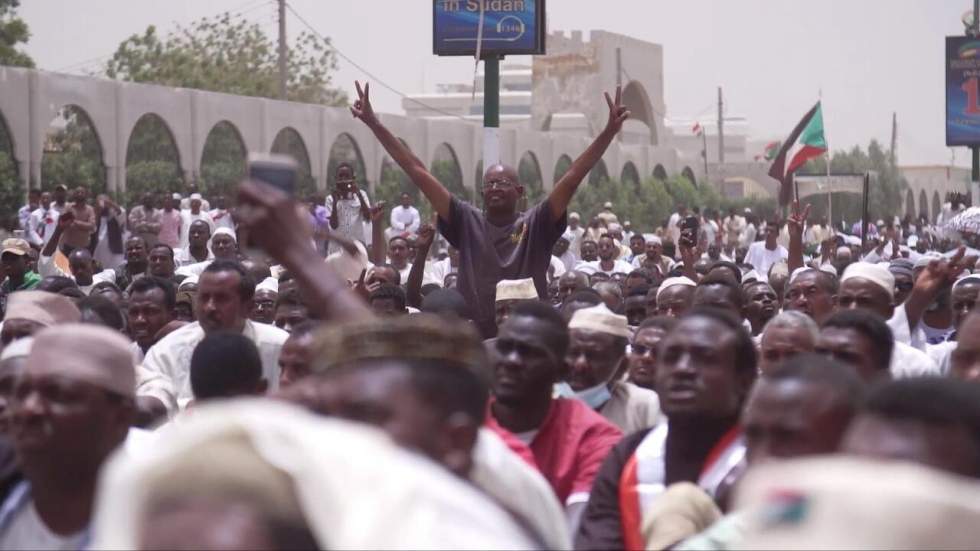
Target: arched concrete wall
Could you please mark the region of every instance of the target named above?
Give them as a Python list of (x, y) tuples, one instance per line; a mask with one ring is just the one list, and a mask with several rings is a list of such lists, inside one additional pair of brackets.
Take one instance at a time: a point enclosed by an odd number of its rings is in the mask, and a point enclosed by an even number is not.
[[(7, 123), (20, 178), (36, 186), (40, 184), (40, 168), (45, 134), (52, 119), (63, 106), (73, 104), (86, 111), (101, 141), (109, 191), (121, 192), (125, 190), (126, 151), (135, 125), (142, 116), (152, 113), (160, 117), (170, 130), (180, 158), (180, 167), (188, 182), (198, 181), (204, 143), (211, 128), (224, 119), (235, 125), (247, 150), (268, 152), (277, 134), (285, 128), (294, 128), (307, 148), (313, 176), (320, 190), (325, 189), (328, 156), (331, 145), (343, 132), (352, 135), (363, 157), (370, 185), (380, 180), (385, 152), (368, 128), (342, 107), (330, 107), (161, 86), (125, 82), (0, 66), (0, 112)], [(404, 141), (418, 157), (428, 164), (440, 142), (451, 144), (459, 163), (465, 188), (476, 189), (476, 167), (482, 157), (482, 128), (477, 124), (462, 121), (409, 119), (398, 115), (381, 114), (381, 119), (390, 130)], [(553, 168), (563, 154), (574, 160), (586, 149), (592, 138), (575, 134), (507, 128), (500, 130), (502, 162), (516, 166), (525, 151), (533, 152), (540, 166), (545, 190), (551, 190)], [(632, 162), (643, 179), (660, 163), (670, 175), (681, 172), (677, 150), (645, 144), (630, 144), (613, 141), (603, 160), (611, 177), (619, 177), (626, 162)], [(659, 131), (662, 103), (659, 84), (641, 78)]]

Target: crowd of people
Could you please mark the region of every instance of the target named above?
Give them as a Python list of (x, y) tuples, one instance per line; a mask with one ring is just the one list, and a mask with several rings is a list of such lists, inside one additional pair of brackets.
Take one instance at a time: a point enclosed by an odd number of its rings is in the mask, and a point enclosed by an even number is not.
[(339, 164), (330, 195), (303, 202), (259, 181), (242, 181), (235, 197), (150, 194), (128, 209), (102, 194), (91, 201), (85, 186), (30, 192), (18, 235), (2, 241), (0, 388), (0, 549), (191, 549), (462, 548), (515, 549), (976, 548), (971, 526), (980, 518), (980, 290), (975, 237), (922, 221), (839, 228), (809, 218), (809, 207), (793, 204), (784, 220), (682, 206), (659, 228), (634, 228), (608, 204), (586, 218), (566, 211), (577, 189), (629, 117), (619, 90), (607, 96), (608, 123), (541, 203), (519, 211), (524, 189), (513, 167), (490, 165), (481, 181), (482, 210), (452, 195), (375, 115), (365, 84), (351, 113), (366, 126), (429, 202), (434, 219), (424, 220), (407, 192), (395, 208), (370, 200), (352, 165)]

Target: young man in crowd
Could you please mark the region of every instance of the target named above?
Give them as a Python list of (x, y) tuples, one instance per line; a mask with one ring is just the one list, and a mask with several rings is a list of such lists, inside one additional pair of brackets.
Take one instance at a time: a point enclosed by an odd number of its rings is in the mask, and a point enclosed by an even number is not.
[(420, 160), (380, 122), (371, 105), (368, 86), (362, 88), (357, 83), (358, 98), (351, 109), (354, 116), (362, 120), (375, 135), (385, 149), (426, 196), (438, 215), (440, 232), (461, 252), (458, 289), (473, 307), (476, 321), (485, 337), (493, 337), (495, 330), (493, 319), (493, 293), (497, 280), (532, 277), (540, 297), (547, 297), (547, 283), (545, 277), (554, 243), (565, 230), (566, 209), (580, 183), (602, 156), (629, 115), (621, 100), (621, 92), (617, 90), (615, 102), (606, 94), (609, 113), (607, 124), (594, 141), (555, 185), (547, 200), (523, 213), (517, 213), (517, 203), (525, 191), (515, 169), (500, 164), (487, 167), (483, 178), (482, 191), (486, 214), (452, 196), (442, 183), (436, 180)]
[(591, 275), (598, 273), (609, 275), (616, 273), (628, 274), (633, 270), (633, 266), (624, 260), (619, 259), (620, 251), (613, 237), (609, 235), (604, 235), (599, 239), (597, 248), (598, 256), (598, 260), (590, 262), (581, 262), (576, 266), (576, 270)]
[(129, 212), (128, 219), (128, 229), (134, 235), (143, 238), (147, 246), (155, 245), (161, 230), (161, 217), (160, 212), (156, 207), (156, 199), (152, 193), (147, 193), (143, 196), (140, 204), (132, 207)]
[[(357, 185), (356, 176), (353, 166), (348, 163), (344, 162), (337, 165), (335, 172), (335, 189), (326, 199), (325, 206), (329, 213), (329, 220), (331, 231), (339, 234), (350, 241), (359, 241), (366, 245), (370, 244), (372, 233), (366, 226), (370, 223), (371, 217), (370, 213), (371, 205), (364, 193)], [(328, 253), (334, 253), (340, 251), (340, 245), (335, 241), (329, 241)]]
[(115, 268), (115, 282), (120, 288), (125, 290), (137, 279), (146, 275), (149, 268), (147, 244), (144, 238), (138, 235), (132, 235), (125, 243), (125, 262)]
[(9, 238), (2, 241), (0, 256), (0, 278), (2, 282), (0, 286), (0, 315), (5, 309), (5, 304), (11, 292), (33, 289), (41, 280), (41, 276), (28, 268), (30, 246), (25, 240), (17, 238)]
[(158, 334), (162, 328), (175, 319), (176, 299), (176, 293), (175, 286), (168, 280), (153, 276), (147, 276), (137, 279), (129, 288), (129, 297), (127, 309), (127, 317), (130, 336), (134, 342), (131, 348), (137, 364), (142, 363), (144, 357), (148, 350), (159, 339)]

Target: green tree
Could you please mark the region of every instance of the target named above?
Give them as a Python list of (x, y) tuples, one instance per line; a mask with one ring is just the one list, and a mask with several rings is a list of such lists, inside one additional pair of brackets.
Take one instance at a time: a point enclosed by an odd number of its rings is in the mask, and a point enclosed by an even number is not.
[(216, 125), (209, 134), (204, 146), (201, 164), (201, 181), (203, 188), (212, 193), (231, 195), (235, 187), (244, 177), (246, 160), (246, 153), (236, 130), (230, 123), (223, 121)]
[(309, 198), (316, 193), (315, 181), (311, 174), (311, 163), (305, 146), (300, 135), (290, 127), (279, 132), (272, 144), (271, 151), (273, 153), (291, 156), (297, 163), (296, 197)]
[[(151, 83), (250, 96), (278, 98), (278, 60), (276, 43), (256, 23), (233, 19), (229, 13), (196, 21), (188, 27), (179, 27), (163, 39), (151, 24), (142, 35), (133, 35), (122, 43), (104, 68), (107, 77), (121, 80)], [(332, 87), (331, 74), (337, 67), (336, 54), (329, 41), (303, 31), (288, 50), (287, 100), (330, 105), (344, 105), (348, 101), (345, 92)]]
[(12, 155), (12, 144), (4, 121), (0, 117), (0, 225), (5, 227), (14, 216), (24, 199), (24, 191), (23, 186), (18, 176), (17, 168)]
[(155, 115), (148, 115), (141, 118), (134, 128), (127, 146), (126, 165), (126, 199), (131, 203), (137, 202), (147, 193), (157, 193), (162, 192), (171, 193), (182, 190), (184, 182), (176, 145), (164, 121)]
[(72, 104), (62, 109), (54, 123), (56, 130), (47, 135), (41, 163), (41, 189), (50, 189), (59, 184), (63, 184), (69, 187), (82, 186), (88, 188), (91, 194), (104, 193), (106, 188), (106, 172), (102, 160), (102, 149), (95, 129), (86, 113)]
[(26, 44), (30, 37), (30, 32), (26, 23), (16, 15), (16, 10), (19, 6), (19, 0), (0, 0), (0, 65), (33, 68), (35, 64), (31, 57), (16, 47), (20, 44)]

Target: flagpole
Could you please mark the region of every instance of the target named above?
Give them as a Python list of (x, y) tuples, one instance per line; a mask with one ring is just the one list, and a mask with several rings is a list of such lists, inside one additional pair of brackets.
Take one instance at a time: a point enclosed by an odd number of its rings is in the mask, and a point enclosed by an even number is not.
[(703, 149), (702, 154), (704, 166), (705, 176), (705, 182), (709, 181), (708, 167), (707, 156), (706, 133), (703, 126), (701, 130), (701, 134), (703, 141)]

